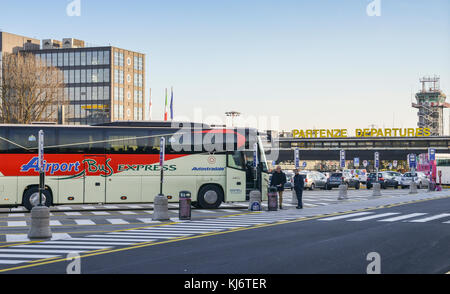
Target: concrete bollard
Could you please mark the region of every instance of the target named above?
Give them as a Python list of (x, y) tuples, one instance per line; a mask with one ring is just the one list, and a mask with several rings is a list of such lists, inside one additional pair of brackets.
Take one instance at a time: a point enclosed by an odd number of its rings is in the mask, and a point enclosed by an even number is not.
[(262, 196), (260, 191), (256, 190), (252, 190), (249, 197), (249, 199), (250, 197), (248, 210), (251, 211), (261, 211)]
[(291, 204), (299, 206), (298, 205), (298, 200), (297, 195), (295, 189), (293, 189), (292, 192), (292, 199)]
[(382, 196), (381, 191), (381, 184), (379, 183), (374, 183), (373, 186), (373, 191), (372, 196), (376, 197), (378, 196)]
[(413, 180), (410, 185), (410, 189), (409, 194), (416, 194), (418, 193), (417, 188), (417, 186), (415, 182)]
[(341, 200), (348, 199), (348, 189), (347, 185), (343, 184), (341, 185), (339, 185), (339, 195), (338, 200)]
[(435, 186), (436, 186), (434, 182), (430, 181), (429, 180), (428, 187), (428, 191), (430, 192), (435, 191)]
[(34, 206), (31, 211), (31, 225), (30, 229), (28, 233), (28, 239), (51, 239), (52, 235), (49, 223), (50, 211), (49, 207), (43, 206)]
[(168, 209), (168, 200), (166, 196), (162, 195), (156, 195), (154, 201), (154, 212), (152, 218), (152, 220), (157, 221), (165, 221), (171, 219), (169, 218)]

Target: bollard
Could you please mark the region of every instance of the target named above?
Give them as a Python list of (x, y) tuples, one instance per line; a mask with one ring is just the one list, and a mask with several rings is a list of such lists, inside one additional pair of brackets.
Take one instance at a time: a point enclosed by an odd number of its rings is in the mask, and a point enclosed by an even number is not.
[(413, 180), (410, 185), (410, 189), (409, 194), (416, 194), (418, 193), (417, 188), (417, 186), (415, 182)]
[(179, 219), (182, 220), (191, 220), (191, 193), (188, 191), (180, 191), (179, 196)]
[(261, 192), (257, 190), (252, 190), (249, 197), (250, 197), (248, 210), (251, 211), (261, 211), (261, 207), (262, 197)]
[(372, 196), (376, 197), (378, 196), (382, 196), (381, 191), (381, 184), (379, 183), (374, 183), (373, 186), (373, 191)]
[(433, 181), (429, 181), (428, 186), (428, 190), (429, 192), (434, 191), (435, 191), (436, 186), (434, 182)]
[(52, 236), (49, 223), (50, 209), (46, 206), (34, 206), (31, 211), (31, 225), (30, 229), (28, 233), (28, 239), (50, 239)]
[(292, 189), (292, 199), (291, 204), (298, 206), (298, 200), (297, 195), (295, 189)]
[(339, 186), (339, 195), (338, 200), (341, 200), (348, 199), (348, 193), (347, 189), (348, 189), (347, 185), (343, 184), (342, 184), (340, 185)]
[(275, 187), (271, 187), (269, 188), (268, 199), (268, 211), (277, 211), (278, 209), (278, 199), (277, 190)]
[(166, 196), (160, 194), (156, 196), (155, 195), (154, 204), (154, 212), (152, 218), (155, 221), (162, 221), (169, 220), (168, 209), (168, 200)]

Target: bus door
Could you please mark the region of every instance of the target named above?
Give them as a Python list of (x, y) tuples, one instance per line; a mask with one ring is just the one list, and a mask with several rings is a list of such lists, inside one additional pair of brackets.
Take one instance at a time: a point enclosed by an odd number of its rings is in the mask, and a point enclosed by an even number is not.
[(105, 203), (106, 195), (106, 176), (108, 171), (106, 165), (106, 155), (85, 155), (83, 160), (84, 168), (84, 203)]
[(246, 197), (246, 184), (247, 186), (246, 177), (246, 173), (244, 155), (242, 151), (237, 151), (228, 154), (227, 157), (226, 180), (226, 195), (225, 200), (226, 202), (237, 201), (245, 201)]

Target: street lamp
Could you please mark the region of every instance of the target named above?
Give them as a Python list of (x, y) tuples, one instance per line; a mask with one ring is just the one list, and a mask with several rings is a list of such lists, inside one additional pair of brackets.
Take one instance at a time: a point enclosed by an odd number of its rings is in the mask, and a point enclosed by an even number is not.
[(234, 129), (234, 118), (236, 117), (238, 117), (242, 114), (240, 112), (234, 111), (229, 111), (231, 112), (226, 112), (225, 114), (227, 117), (231, 117), (232, 119), (232, 126)]

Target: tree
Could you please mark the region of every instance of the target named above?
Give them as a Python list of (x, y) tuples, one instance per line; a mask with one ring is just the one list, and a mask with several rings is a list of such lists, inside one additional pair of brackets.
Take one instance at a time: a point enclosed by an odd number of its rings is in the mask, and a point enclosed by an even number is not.
[(59, 106), (65, 103), (63, 96), (64, 90), (63, 75), (61, 71), (54, 67), (49, 67), (32, 54), (23, 52), (18, 54), (3, 54), (2, 73), (0, 81), (0, 123), (30, 124), (31, 122), (56, 121), (56, 115)]

